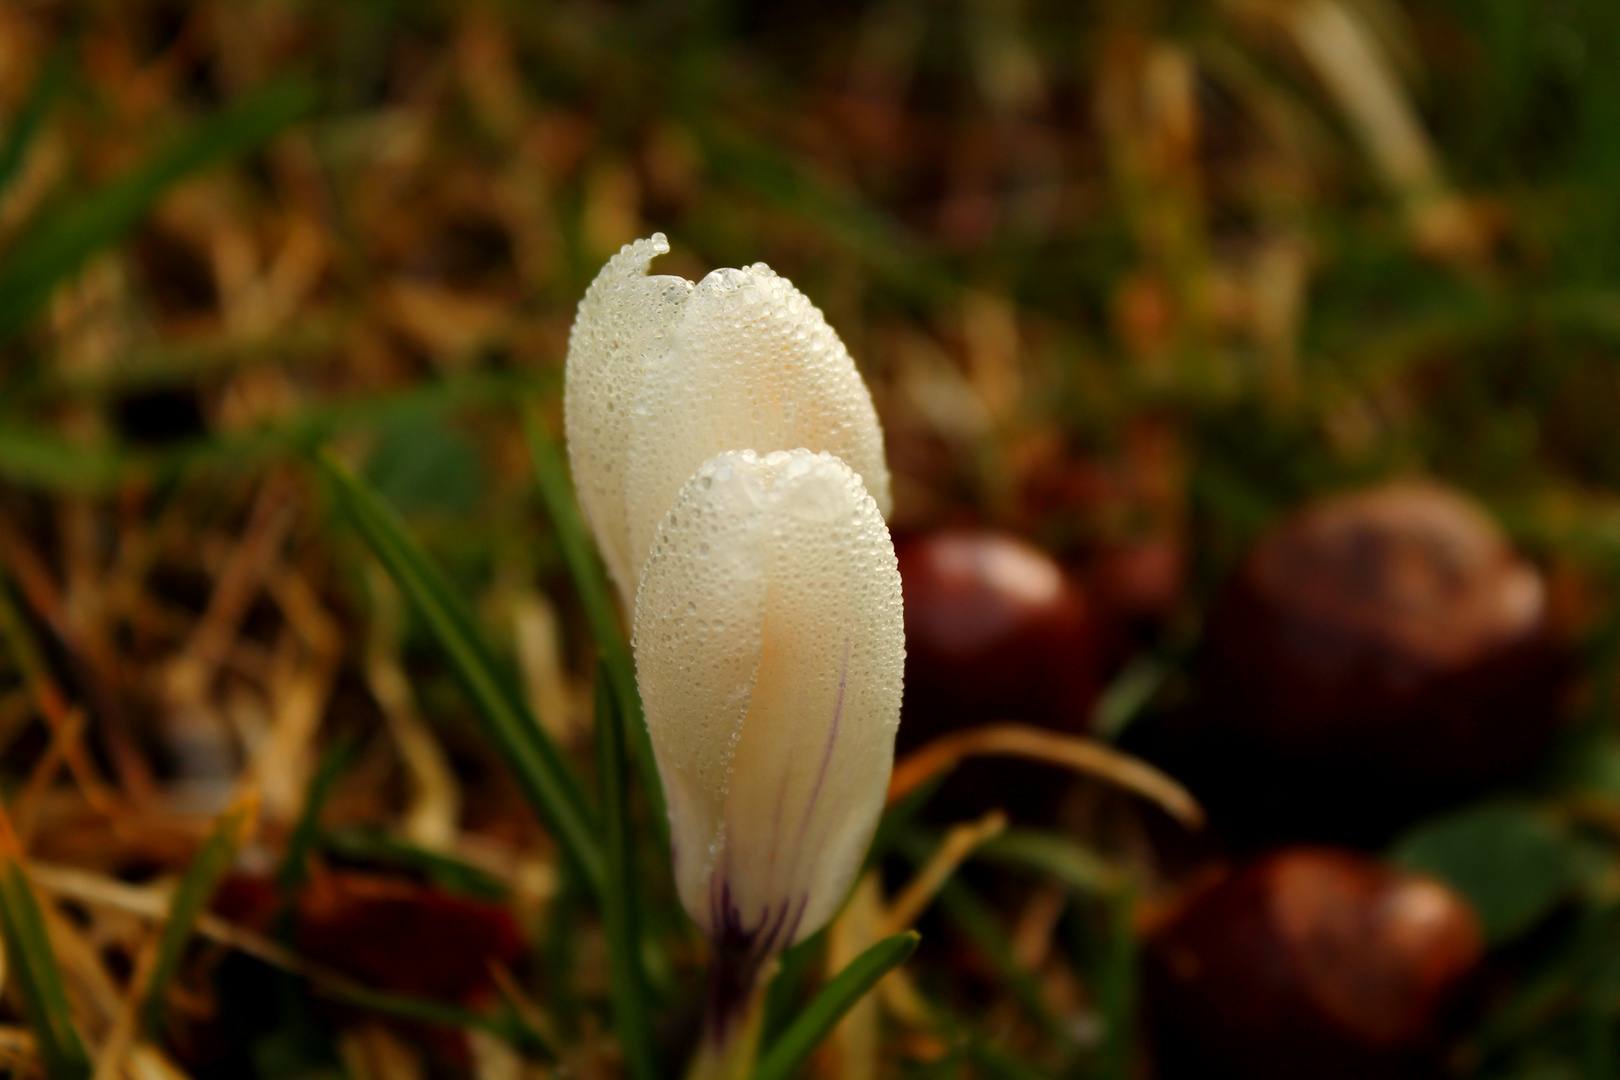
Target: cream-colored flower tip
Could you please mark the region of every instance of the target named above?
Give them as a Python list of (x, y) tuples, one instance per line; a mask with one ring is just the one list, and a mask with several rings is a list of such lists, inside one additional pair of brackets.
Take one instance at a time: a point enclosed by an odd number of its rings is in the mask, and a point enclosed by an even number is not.
[(695, 285), (677, 277), (646, 275), (651, 258), (668, 250), (662, 233), (626, 246), (599, 274), (581, 303), (570, 341), (565, 402), (571, 462), (585, 509), (624, 596), (634, 596), (637, 577), (661, 518), (697, 466), (723, 450), (755, 449), (758, 453), (802, 447), (839, 456), (859, 475), (885, 517), (889, 509), (889, 477), (879, 423), (869, 393), (846, 349), (817, 308), (790, 283), (761, 263), (745, 269), (717, 269)]
[(646, 273), (652, 257), (670, 250), (663, 233), (624, 246), (601, 270), (580, 302), (571, 331), (566, 364), (564, 398), (567, 445), (578, 496), (609, 570), (624, 596), (633, 598), (639, 559), (631, 560), (625, 504), (625, 473), (633, 427), (633, 409), (645, 383), (644, 372), (668, 352), (670, 327), (680, 315), (694, 286), (684, 278)]
[(714, 943), (764, 959), (825, 924), (845, 895), (871, 840), (886, 794), (901, 698), (904, 651), (900, 578), (887, 527), (859, 477), (837, 457), (799, 449), (760, 456), (749, 450), (720, 453), (691, 475), (661, 523), (642, 573), (635, 614), (634, 649), (647, 722), (668, 802), (678, 888), (684, 907)]

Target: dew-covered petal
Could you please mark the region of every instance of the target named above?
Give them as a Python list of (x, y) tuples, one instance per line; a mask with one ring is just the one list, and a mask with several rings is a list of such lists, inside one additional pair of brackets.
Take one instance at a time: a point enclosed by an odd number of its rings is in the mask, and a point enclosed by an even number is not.
[(761, 263), (745, 269), (717, 269), (698, 283), (672, 330), (672, 347), (667, 363), (648, 368), (631, 438), (625, 493), (632, 555), (649, 550), (658, 522), (697, 465), (723, 450), (752, 449), (761, 454), (800, 447), (837, 456), (858, 474), (884, 516), (888, 514), (890, 481), (880, 427), (869, 392), (844, 345), (816, 307), (788, 281)]
[(624, 473), (631, 436), (631, 407), (646, 381), (646, 368), (658, 363), (669, 347), (669, 331), (691, 294), (693, 283), (677, 276), (647, 274), (651, 258), (670, 249), (663, 233), (627, 244), (603, 267), (580, 302), (569, 340), (564, 394), (568, 451), (579, 498), (605, 561), (619, 589), (631, 597), (640, 561), (632, 559), (624, 502)]
[(874, 501), (849, 466), (832, 456), (800, 449), (761, 456), (750, 451), (724, 452), (703, 465), (683, 487), (657, 533), (638, 594), (635, 633), (637, 669), (653, 744), (669, 799), (679, 892), (686, 908), (709, 936), (758, 934), (763, 948), (780, 949), (823, 925), (846, 893), (872, 836), (886, 791), (899, 712), (904, 653), (899, 579), (889, 535)]
[(879, 423), (869, 393), (842, 342), (808, 298), (764, 265), (714, 271), (696, 286), (678, 277), (646, 275), (650, 259), (668, 249), (662, 234), (626, 246), (598, 275), (581, 304), (570, 341), (565, 399), (570, 457), (583, 506), (617, 584), (628, 603), (659, 522), (683, 483), (702, 462), (726, 449), (753, 449), (760, 453), (802, 447), (839, 456), (859, 475), (883, 514), (888, 514), (890, 484)]

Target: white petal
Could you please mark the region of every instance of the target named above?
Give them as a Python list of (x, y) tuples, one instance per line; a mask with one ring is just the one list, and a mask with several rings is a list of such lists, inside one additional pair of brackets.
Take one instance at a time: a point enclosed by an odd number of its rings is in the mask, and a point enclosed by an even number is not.
[(669, 330), (690, 296), (693, 284), (682, 277), (646, 274), (651, 258), (670, 249), (662, 233), (624, 246), (601, 270), (580, 302), (569, 340), (564, 395), (568, 451), (579, 498), (610, 572), (624, 595), (632, 597), (640, 558), (632, 560), (624, 503), (624, 471), (632, 424), (631, 407), (646, 381), (645, 369), (659, 360), (669, 346)]
[(722, 450), (752, 449), (760, 453), (801, 447), (838, 456), (857, 473), (885, 517), (889, 508), (889, 480), (879, 423), (869, 394), (847, 350), (817, 308), (787, 280), (760, 263), (750, 268), (716, 270), (698, 284), (672, 331), (673, 347), (667, 363), (647, 369), (648, 381), (638, 404), (626, 478), (626, 502), (632, 554), (648, 550), (661, 517), (696, 466)]
[(570, 344), (566, 400), (570, 453), (582, 501), (624, 596), (634, 596), (635, 581), (659, 523), (684, 482), (700, 464), (724, 449), (753, 449), (760, 453), (801, 447), (835, 454), (857, 472), (885, 516), (889, 508), (889, 481), (879, 423), (867, 389), (841, 341), (809, 299), (764, 265), (714, 271), (695, 287), (679, 278), (644, 276), (650, 257), (667, 249), (661, 235), (628, 246), (603, 269), (582, 303)]
[(637, 667), (650, 733), (669, 800), (679, 893), (688, 911), (711, 938), (725, 931), (776, 935), (769, 947), (782, 948), (822, 926), (843, 898), (871, 839), (886, 791), (898, 721), (904, 654), (899, 576), (887, 528), (858, 477), (838, 458), (801, 449), (759, 456), (749, 451), (721, 453), (688, 480), (658, 530), (637, 597), (635, 635)]

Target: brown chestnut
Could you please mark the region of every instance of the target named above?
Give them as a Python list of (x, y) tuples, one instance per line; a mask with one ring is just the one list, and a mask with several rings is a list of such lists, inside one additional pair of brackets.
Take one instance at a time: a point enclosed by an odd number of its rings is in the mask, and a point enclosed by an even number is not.
[(1147, 751), (1188, 781), (1213, 811), (1239, 834), (1376, 841), (1410, 818), (1521, 772), (1544, 751), (1555, 732), (1572, 663), (1551, 625), (1543, 577), (1511, 545), (1488, 516), (1467, 497), (1434, 484), (1406, 482), (1321, 500), (1270, 531), (1251, 552), (1209, 615), (1197, 674), (1197, 700), (1168, 744), (1169, 756)]
[[(997, 721), (1022, 721), (1073, 733), (1085, 732), (1098, 686), (1097, 631), (1085, 596), (1064, 569), (1042, 550), (1014, 536), (987, 529), (954, 529), (903, 540), (896, 546), (903, 591), (907, 654), (904, 697), (897, 749), (903, 754), (946, 732)], [(980, 789), (959, 808), (967, 812), (1004, 804), (1018, 817), (1022, 807), (1048, 802), (1057, 772), (1025, 762), (982, 762), (965, 765), (956, 790)], [(1034, 781), (1042, 791), (1023, 790), (1022, 778), (1048, 773), (1053, 777)]]
[[(475, 1003), (496, 993), (490, 974), (491, 964), (512, 965), (522, 955), (522, 934), (506, 905), (467, 898), (406, 879), (352, 870), (322, 869), (317, 870), (297, 897), (295, 931), (302, 954), (379, 988), (433, 999)], [(213, 910), (231, 920), (266, 930), (281, 904), (273, 881), (256, 875), (233, 874), (226, 877), (212, 900)]]
[(1150, 937), (1145, 951), (1147, 1008), (1161, 1075), (1170, 1080), (1180, 1076), (1333, 1080), (1439, 1076), (1436, 1067), (1451, 1006), (1482, 956), (1482, 939), (1476, 915), (1462, 899), (1437, 881), (1406, 873), (1359, 854), (1333, 848), (1297, 847), (1273, 852), (1194, 892)]
[(1092, 553), (1087, 580), (1101, 607), (1120, 622), (1150, 626), (1162, 624), (1169, 619), (1180, 602), (1184, 590), (1185, 558), (1181, 543), (1167, 534), (1099, 544)]

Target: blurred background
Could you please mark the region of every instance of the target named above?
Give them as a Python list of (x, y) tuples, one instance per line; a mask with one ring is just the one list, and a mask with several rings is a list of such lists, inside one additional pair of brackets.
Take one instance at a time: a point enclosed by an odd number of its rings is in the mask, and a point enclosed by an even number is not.
[[(478, 629), (549, 733), (589, 772), (593, 645), (523, 440), (521, 401), (560, 432), (561, 371), (575, 305), (602, 262), (624, 242), (663, 230), (674, 247), (655, 269), (688, 277), (765, 260), (821, 307), (867, 377), (886, 431), (910, 648), (900, 756), (940, 746), (895, 822), (845, 916), (790, 964), (779, 998), (791, 1005), (911, 902), (924, 947), (817, 1051), (815, 1077), (1484, 1077), (1531, 1080), (1620, 1077), (1620, 607), (1620, 7), (1611, 0), (879, 0), (550, 3), (508, 0), (8, 0), (0, 13), (0, 779), (8, 817), (0, 876), (9, 958), (0, 1052), (16, 1075), (82, 1076), (51, 1021), (74, 1026), (98, 1077), (619, 1077), (596, 914), (523, 799), (434, 636), (336, 509), (308, 456), (329, 446), (393, 508), (475, 611)], [(655, 1017), (671, 1077), (691, 1042), (703, 956), (649, 854), (646, 889), (670, 958)], [(189, 944), (162, 945), (168, 898), (213, 893)], [(50, 945), (27, 935), (24, 865)], [(156, 984), (162, 1017), (135, 1025), (132, 1003)]]

